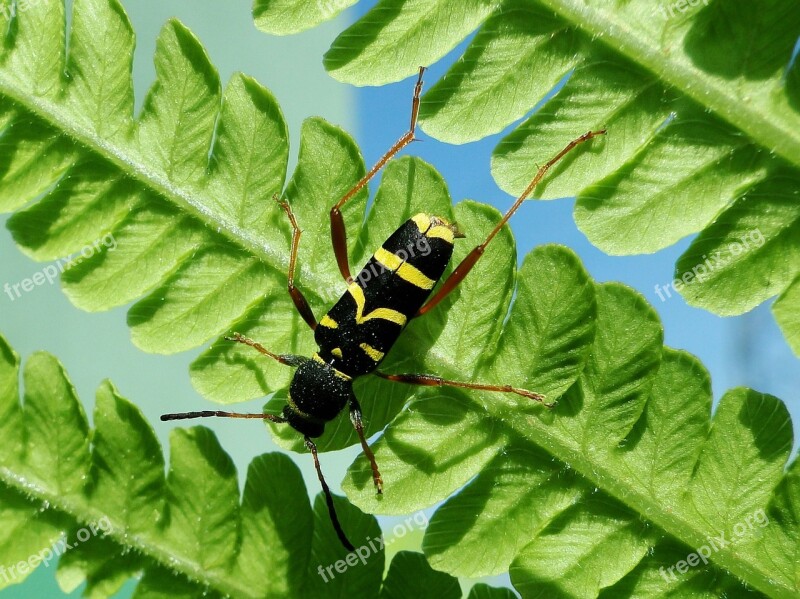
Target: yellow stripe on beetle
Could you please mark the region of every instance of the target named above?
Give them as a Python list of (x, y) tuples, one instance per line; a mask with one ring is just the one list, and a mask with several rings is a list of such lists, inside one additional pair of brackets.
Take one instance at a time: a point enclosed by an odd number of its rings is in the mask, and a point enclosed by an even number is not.
[(348, 291), (351, 295), (356, 303), (356, 311), (355, 320), (357, 324), (362, 324), (367, 321), (373, 319), (383, 319), (394, 323), (402, 327), (407, 323), (407, 317), (401, 312), (388, 308), (377, 308), (366, 315), (364, 314), (365, 304), (365, 297), (362, 288), (355, 282), (348, 285)]
[(348, 380), (346, 381), (352, 380), (352, 377), (341, 371), (335, 368), (331, 368), (334, 372), (335, 376), (336, 376), (343, 379), (344, 380)]
[(345, 380), (352, 380), (352, 377), (341, 371), (333, 367), (322, 359), (316, 351), (311, 358), (321, 364), (325, 365), (329, 367), (334, 371), (334, 375)]
[(337, 329), (338, 327), (338, 323), (326, 314), (322, 318), (319, 323), (320, 325), (328, 328)]
[(456, 235), (457, 227), (444, 218), (437, 216), (432, 216), (422, 213), (413, 216), (411, 220), (415, 222), (420, 232), (430, 238), (438, 238), (443, 240), (448, 243), (452, 244)]
[(300, 409), (296, 404), (289, 393), (287, 391), (287, 403), (292, 410), (296, 413), (302, 417), (308, 419), (312, 417), (306, 412)]
[(439, 225), (431, 227), (427, 232), (426, 236), (430, 238), (440, 238), (448, 243), (453, 244), (454, 240), (454, 233), (452, 226)]
[(435, 281), (431, 279), (414, 266), (402, 260), (395, 254), (381, 247), (375, 252), (374, 257), (376, 261), (388, 270), (394, 272), (402, 279), (422, 289), (428, 290), (433, 288)]
[(413, 216), (411, 220), (415, 222), (418, 228), (421, 233), (425, 234), (431, 226), (431, 221), (428, 215), (420, 213)]
[(366, 343), (361, 343), (359, 347), (375, 362), (380, 362), (383, 358), (385, 354)]

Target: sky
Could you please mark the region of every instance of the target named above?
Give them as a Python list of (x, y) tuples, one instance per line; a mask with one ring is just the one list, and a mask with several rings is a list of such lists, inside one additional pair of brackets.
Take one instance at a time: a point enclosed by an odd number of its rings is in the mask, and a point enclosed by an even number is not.
[[(298, 36), (275, 38), (257, 31), (252, 24), (249, 0), (122, 0), (138, 37), (133, 71), (138, 107), (154, 77), (152, 58), (158, 31), (169, 17), (176, 16), (198, 35), (225, 82), (235, 70), (251, 74), (274, 93), (288, 122), (291, 142), (290, 172), (295, 162), (302, 119), (318, 114), (353, 133), (369, 165), (373, 163), (407, 128), (413, 79), (377, 88), (357, 88), (334, 81), (322, 68), (322, 55), (339, 31), (375, 1), (362, 1), (335, 21)], [(609, 257), (593, 247), (576, 227), (572, 218), (573, 199), (526, 203), (511, 221), (520, 259), (536, 245), (560, 242), (577, 252), (590, 274), (598, 281), (621, 281), (639, 291), (656, 308), (664, 324), (666, 344), (696, 354), (711, 372), (715, 400), (731, 387), (743, 385), (781, 397), (788, 405), (797, 429), (800, 415), (800, 369), (773, 320), (768, 303), (741, 317), (721, 318), (687, 305), (679, 295), (661, 302), (654, 289), (671, 281), (675, 261), (688, 245), (689, 239), (651, 256)], [(100, 314), (87, 314), (73, 307), (55, 284), (38, 287), (16, 301), (0, 295), (0, 331), (23, 358), (38, 350), (50, 351), (63, 362), (90, 415), (94, 393), (101, 381), (109, 377), (126, 397), (138, 404), (155, 427), (160, 441), (166, 446), (171, 427), (158, 422), (160, 413), (212, 408), (189, 383), (188, 366), (203, 348), (172, 356), (146, 354), (131, 345), (125, 307)], [(422, 131), (422, 140), (403, 152), (428, 160), (443, 174), (455, 202), (469, 197), (505, 209), (514, 201), (493, 182), (489, 168), (490, 153), (504, 133), (464, 146), (448, 145), (427, 137)], [(258, 423), (218, 420), (207, 422), (236, 463), (242, 479), (251, 458), (277, 449)], [(42, 265), (31, 261), (16, 248), (5, 226), (8, 216), (0, 216), (0, 284), (17, 282), (42, 269)], [(39, 568), (29, 585), (4, 591), (2, 597), (59, 596), (52, 569)], [(322, 456), (325, 473), (335, 491), (358, 450), (354, 448)], [(439, 78), (463, 50), (463, 44), (425, 74), (429, 85)], [(319, 485), (307, 455), (295, 456), (311, 493), (316, 495)], [(236, 405), (238, 411), (259, 411), (262, 400)]]

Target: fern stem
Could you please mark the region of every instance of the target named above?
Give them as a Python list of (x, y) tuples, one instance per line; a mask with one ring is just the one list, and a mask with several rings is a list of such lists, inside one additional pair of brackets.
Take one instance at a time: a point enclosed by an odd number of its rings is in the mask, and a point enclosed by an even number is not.
[(104, 513), (93, 508), (79, 498), (60, 495), (4, 466), (0, 466), (0, 483), (12, 488), (27, 497), (32, 498), (48, 506), (48, 509), (59, 511), (83, 525), (89, 525), (104, 518), (111, 524), (110, 530), (106, 535), (122, 547), (133, 549), (170, 571), (180, 572), (191, 580), (200, 584), (206, 585), (232, 597), (251, 597), (256, 599), (262, 596), (257, 589), (234, 576), (229, 577), (204, 569), (199, 563), (183, 558), (177, 554), (162, 541), (149, 535), (127, 534), (124, 522), (118, 520), (111, 514)]
[[(289, 252), (266, 246), (246, 228), (208, 209), (203, 202), (197, 200), (198, 190), (178, 186), (169, 181), (164, 175), (154, 171), (138, 156), (132, 147), (104, 139), (81, 124), (72, 120), (67, 112), (57, 103), (34, 96), (19, 88), (0, 71), (0, 94), (6, 96), (21, 108), (37, 117), (57, 131), (66, 135), (82, 147), (119, 168), (121, 172), (140, 183), (147, 189), (170, 202), (228, 240), (284, 275), (288, 272)], [(309, 293), (316, 298), (321, 296), (313, 291), (323, 285), (322, 280), (315, 281), (312, 273), (306, 280)]]
[[(633, 487), (619, 484), (618, 476), (608, 464), (615, 464), (613, 456), (596, 456), (601, 459), (590, 459), (588, 451), (577, 443), (559, 436), (557, 429), (533, 416), (503, 418), (503, 422), (524, 438), (545, 450), (579, 473), (591, 484), (612, 496), (670, 535), (675, 535), (674, 531), (684, 532), (679, 539), (691, 548), (698, 548), (707, 543), (709, 531), (700, 529), (695, 525), (697, 520), (690, 518), (687, 514), (665, 508), (651, 497)], [(737, 555), (736, 546), (722, 548), (716, 552), (712, 561), (714, 565), (731, 573), (768, 596), (777, 599), (796, 599), (798, 591), (784, 580), (778, 580), (759, 563), (748, 562)], [(483, 406), (498, 401), (489, 394), (484, 394)]]

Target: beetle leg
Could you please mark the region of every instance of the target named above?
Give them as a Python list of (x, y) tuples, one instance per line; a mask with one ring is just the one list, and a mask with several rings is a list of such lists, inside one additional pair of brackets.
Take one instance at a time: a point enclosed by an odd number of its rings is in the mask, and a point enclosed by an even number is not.
[(487, 246), (540, 182), (550, 168), (574, 148), (594, 137), (605, 134), (606, 130), (590, 131), (573, 140), (554, 157), (538, 169), (536, 174), (528, 186), (489, 234), (484, 242), (473, 249), (459, 264), (438, 290), (420, 309), (413, 317), (421, 316), (435, 307), (463, 280), (484, 253)]
[(353, 281), (350, 271), (347, 253), (347, 243), (346, 230), (341, 210), (342, 206), (359, 192), (391, 158), (406, 146), (415, 140), (415, 133), (420, 101), (420, 95), (423, 83), (424, 67), (420, 67), (412, 101), (410, 128), (381, 158), (332, 208), (330, 212), (332, 245), (340, 272), (345, 281), (349, 284)]
[(347, 538), (344, 533), (336, 513), (331, 492), (324, 478), (320, 465), (316, 445), (307, 435), (304, 440), (307, 447), (312, 455), (316, 471), (324, 493), (331, 521), (334, 528), (339, 539), (345, 548), (349, 551), (353, 551), (354, 547)]
[(424, 386), (444, 386), (498, 392), (512, 393), (541, 402), (546, 407), (551, 408), (555, 406), (555, 403), (546, 403), (544, 395), (523, 389), (513, 387), (509, 385), (497, 385), (463, 382), (441, 379), (443, 378), (434, 375), (422, 374), (389, 374), (378, 371), (373, 372), (378, 376), (388, 380), (409, 384)]
[(374, 484), (378, 494), (383, 494), (383, 483), (374, 454), (366, 441), (363, 428), (362, 415), (361, 408), (359, 403), (354, 397), (350, 399), (350, 415), (351, 421), (358, 434), (363, 451), (370, 463)]
[(266, 349), (259, 343), (249, 338), (244, 336), (237, 332), (233, 332), (231, 336), (225, 336), (224, 339), (228, 341), (232, 341), (244, 344), (254, 348), (261, 353), (287, 366), (297, 367), (309, 360), (305, 356), (301, 356), (292, 354), (276, 354)]
[(299, 243), (302, 232), (298, 225), (294, 215), (288, 202), (280, 200), (276, 194), (273, 199), (275, 200), (288, 216), (292, 229), (292, 235), (290, 259), (288, 275), (288, 290), (291, 297), (296, 308), (302, 317), (312, 330), (316, 330), (317, 322), (308, 302), (300, 290), (294, 284), (294, 276)]

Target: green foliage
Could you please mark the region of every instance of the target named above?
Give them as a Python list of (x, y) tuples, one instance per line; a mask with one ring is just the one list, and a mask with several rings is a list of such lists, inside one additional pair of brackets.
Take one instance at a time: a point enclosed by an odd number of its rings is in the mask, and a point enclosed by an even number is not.
[[(787, 466), (792, 439), (788, 413), (779, 399), (742, 388), (725, 394), (712, 420), (709, 376), (695, 357), (664, 347), (660, 321), (642, 297), (624, 285), (594, 283), (572, 251), (556, 245), (536, 248), (517, 272), (513, 237), (505, 228), (463, 286), (432, 314), (412, 323), (384, 368), (507, 383), (544, 392), (559, 405), (552, 411), (526, 399), (451, 390), (422, 390), (365, 378), (357, 383), (370, 434), (385, 431), (374, 446), (385, 480), (385, 496), (377, 500), (365, 459), (355, 461), (343, 486), (352, 502), (370, 513), (405, 514), (444, 501), (426, 532), (423, 549), (435, 572), (416, 554), (399, 553), (380, 592), (383, 556), (324, 585), (315, 568), (342, 558), (320, 497), (311, 510), (298, 474), (284, 456), (261, 456), (252, 463), (241, 502), (232, 464), (207, 428), (177, 430), (172, 439), (169, 476), (152, 430), (108, 383), (100, 388), (92, 434), (72, 388), (52, 357), (36, 355), (27, 368), (25, 407), (18, 404), (17, 360), (10, 348), (0, 344), (1, 468), (2, 563), (12, 563), (69, 531), (107, 515), (115, 530), (98, 549), (82, 548), (58, 567), (64, 589), (87, 579), (91, 593), (105, 597), (133, 572), (145, 572), (136, 597), (193, 596), (206, 592), (240, 596), (277, 595), (394, 596), (393, 580), (423, 581), (446, 596), (455, 592), (451, 576), (480, 576), (508, 571), (523, 596), (561, 596), (744, 595), (796, 596), (800, 588), (799, 473), (797, 459)], [(233, 329), (265, 341), (274, 351), (308, 353), (314, 343), (284, 291), (289, 242), (285, 218), (270, 198), (283, 189), (288, 152), (285, 123), (271, 94), (248, 76), (235, 75), (224, 90), (200, 43), (175, 20), (165, 25), (155, 53), (157, 78), (140, 116), (133, 120), (130, 69), (133, 34), (116, 0), (74, 0), (68, 59), (65, 55), (64, 4), (43, 0), (10, 22), (0, 60), (0, 91), (5, 157), (0, 208), (17, 211), (8, 224), (21, 249), (39, 261), (62, 257), (110, 234), (115, 243), (68, 267), (62, 280), (66, 293), (78, 307), (100, 311), (138, 300), (128, 312), (133, 341), (148, 352), (173, 353), (214, 341), (191, 367), (194, 384), (207, 398), (226, 403), (283, 391), (291, 372), (217, 338)], [(299, 282), (318, 315), (343, 289), (334, 262), (313, 260), (328, 248), (326, 215), (330, 206), (365, 170), (350, 136), (319, 119), (304, 123), (297, 167), (284, 191), (306, 233), (301, 244)], [(467, 200), (454, 207), (441, 176), (421, 160), (406, 157), (387, 166), (373, 207), (364, 221), (365, 193), (346, 206), (352, 264), (358, 264), (408, 216), (422, 210), (455, 218), (478, 239), (501, 218), (495, 210)], [(749, 521), (741, 537), (683, 575), (663, 576), (660, 568), (669, 568), (721, 532), (729, 537)], [(588, 172), (621, 157), (610, 144), (581, 149), (566, 166)], [(376, 522), (342, 500), (337, 505), (347, 532), (355, 538), (378, 535)], [(345, 413), (319, 441), (328, 451), (356, 442)], [(439, 2), (431, 15), (452, 14), (450, 41), (459, 39), (462, 3)], [(482, 2), (476, 23), (489, 16), (492, 5)], [(422, 2), (405, 2), (402, 10), (421, 10)], [(470, 249), (459, 243), (455, 261)], [(763, 512), (767, 525), (752, 519)]]
[(421, 599), (460, 599), (462, 595), (457, 579), (444, 573), (432, 570), (422, 554), (405, 551), (400, 551), (393, 559), (386, 578), (386, 584), (382, 590), (381, 599), (404, 599), (408, 597), (417, 597)]
[(253, 17), (259, 29), (272, 34), (281, 35), (296, 33), (310, 28), (336, 16), (347, 7), (355, 4), (358, 0), (322, 0), (311, 2), (304, 0), (254, 0), (253, 9)]
[[(565, 159), (534, 193), (544, 199), (578, 195), (574, 213), (577, 225), (598, 248), (612, 255), (653, 253), (695, 233), (701, 233), (676, 264), (675, 279), (688, 278), (688, 285), (676, 285), (689, 303), (722, 315), (742, 314), (775, 295), (781, 296), (774, 308), (776, 319), (794, 352), (800, 356), (800, 334), (796, 325), (800, 302), (790, 286), (800, 274), (800, 219), (796, 210), (800, 179), (800, 60), (788, 67), (800, 25), (800, 12), (783, 0), (735, 3), (572, 0), (382, 0), (335, 40), (324, 61), (334, 78), (359, 85), (379, 85), (412, 75), (418, 66), (435, 63), (477, 29), (464, 54), (422, 98), (420, 119), (427, 134), (452, 143), (464, 143), (494, 134), (523, 119), (495, 148), (491, 170), (499, 186), (512, 195), (522, 192), (537, 167), (579, 133), (607, 126), (609, 134), (601, 149)], [(256, 25), (266, 30), (282, 16), (278, 9), (262, 13)], [(570, 80), (553, 98), (547, 93), (567, 75)]]
[[(157, 597), (188, 596), (297, 597), (319, 577), (317, 569), (345, 556), (335, 537), (323, 499), (318, 498), (313, 511), (301, 475), (291, 460), (282, 454), (265, 454), (252, 460), (241, 502), (235, 467), (210, 430), (203, 427), (175, 430), (171, 439), (169, 473), (165, 479), (163, 455), (152, 428), (138, 410), (105, 381), (98, 390), (92, 431), (68, 378), (55, 358), (45, 353), (34, 354), (24, 366), (24, 402), (21, 406), (17, 389), (19, 358), (0, 336), (0, 411), (9, 417), (2, 419), (4, 451), (0, 465), (0, 517), (4, 523), (0, 559), (9, 577), (0, 577), (0, 587), (23, 580), (28, 575), (15, 565), (45, 550), (62, 555), (55, 575), (66, 593), (86, 581), (86, 597), (109, 597), (132, 575), (144, 574), (134, 596)], [(315, 586), (314, 596), (325, 597), (358, 591), (363, 596), (378, 594), (383, 570), (383, 554), (337, 577), (336, 584)], [(376, 521), (341, 500), (336, 507), (354, 539), (380, 534)]]

